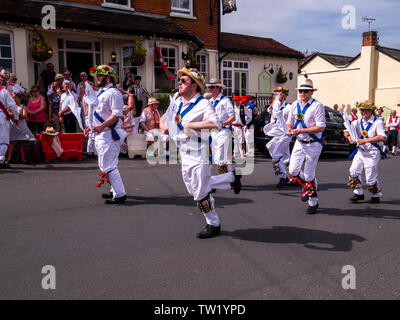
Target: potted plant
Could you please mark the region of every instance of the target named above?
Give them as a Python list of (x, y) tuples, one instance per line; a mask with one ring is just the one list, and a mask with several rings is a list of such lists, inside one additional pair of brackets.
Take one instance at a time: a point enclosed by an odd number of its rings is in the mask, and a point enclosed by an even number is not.
[(145, 61), (146, 56), (147, 54), (147, 50), (141, 46), (140, 42), (137, 38), (134, 43), (134, 49), (132, 53), (131, 53), (129, 57), (132, 65), (136, 66), (137, 65), (142, 65)]
[(51, 47), (49, 47), (46, 39), (45, 34), (42, 30), (32, 41), (31, 45), (32, 57), (37, 61), (43, 61), (47, 60), (52, 57), (53, 52)]
[(282, 65), (279, 68), (276, 78), (276, 81), (279, 83), (285, 83), (287, 80), (287, 73), (289, 72), (284, 73)]

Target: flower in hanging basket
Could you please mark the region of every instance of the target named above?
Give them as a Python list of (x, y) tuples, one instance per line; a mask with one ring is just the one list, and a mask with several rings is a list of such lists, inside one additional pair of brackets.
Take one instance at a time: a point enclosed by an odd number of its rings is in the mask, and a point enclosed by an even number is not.
[(39, 38), (33, 39), (31, 45), (32, 56), (35, 60), (39, 61), (43, 61), (47, 60), (51, 57), (53, 52), (52, 48), (48, 46), (45, 36), (44, 32), (42, 30), (39, 34)]
[(276, 81), (279, 83), (285, 83), (287, 80), (287, 73), (289, 72), (284, 73), (283, 70), (282, 64), (279, 68), (276, 78)]
[(142, 65), (145, 61), (146, 56), (147, 54), (147, 50), (141, 46), (140, 41), (137, 39), (135, 40), (134, 49), (129, 56), (130, 60), (132, 65)]

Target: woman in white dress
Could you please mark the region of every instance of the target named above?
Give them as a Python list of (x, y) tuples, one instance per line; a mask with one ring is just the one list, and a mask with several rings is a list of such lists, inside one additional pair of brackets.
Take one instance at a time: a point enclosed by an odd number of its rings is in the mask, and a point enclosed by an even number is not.
[(37, 142), (34, 136), (27, 126), (26, 118), (28, 113), (28, 108), (21, 103), (22, 94), (19, 92), (13, 92), (12, 96), (17, 106), (18, 111), (19, 115), (19, 119), (18, 124), (14, 122), (10, 123), (10, 144), (9, 144), (7, 160), (10, 163), (15, 145), (20, 142), (28, 141)]

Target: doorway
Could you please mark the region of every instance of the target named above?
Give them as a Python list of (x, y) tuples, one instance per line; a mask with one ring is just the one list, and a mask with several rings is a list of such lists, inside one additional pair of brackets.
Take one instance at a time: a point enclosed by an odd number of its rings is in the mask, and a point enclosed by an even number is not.
[(234, 94), (239, 96), (243, 96), (247, 94), (248, 90), (248, 72), (246, 71), (235, 71), (234, 74)]
[(89, 73), (89, 69), (94, 66), (93, 57), (93, 53), (75, 52), (70, 52), (66, 51), (66, 56), (67, 62), (66, 60), (67, 67), (71, 74), (73, 81), (76, 83), (80, 81), (80, 73), (84, 71), (90, 76)]

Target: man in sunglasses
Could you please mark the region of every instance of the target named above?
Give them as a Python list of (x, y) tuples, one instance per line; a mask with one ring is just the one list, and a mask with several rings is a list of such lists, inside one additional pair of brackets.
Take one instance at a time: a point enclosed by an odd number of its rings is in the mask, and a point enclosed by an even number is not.
[(204, 214), (207, 224), (205, 228), (196, 236), (201, 239), (214, 237), (220, 234), (220, 223), (218, 215), (215, 209), (215, 201), (211, 194), (212, 184), (220, 181), (218, 189), (226, 185), (230, 188), (230, 182), (222, 182), (220, 176), (211, 177), (211, 165), (209, 161), (209, 136), (202, 134), (204, 130), (221, 129), (220, 123), (214, 109), (208, 100), (203, 97), (205, 90), (204, 83), (204, 77), (195, 69), (188, 69), (184, 68), (179, 70), (177, 74), (179, 78), (178, 83), (179, 96), (175, 96), (170, 105), (167, 111), (162, 117), (160, 121), (160, 129), (165, 134), (169, 134), (171, 139), (177, 142), (182, 163), (182, 174), (185, 185), (190, 195), (192, 195), (197, 204), (198, 209)]
[[(293, 182), (299, 182), (303, 187), (301, 198), (303, 202), (308, 201), (307, 214), (315, 214), (319, 206), (317, 192), (318, 187), (315, 172), (318, 161), (324, 142), (322, 134), (326, 126), (324, 106), (318, 101), (312, 98), (313, 93), (317, 90), (313, 86), (312, 80), (306, 78), (305, 82), (295, 89), (299, 91), (300, 99), (296, 101), (290, 106), (288, 118), (286, 123), (288, 131), (297, 138), (290, 158), (289, 173)], [(301, 170), (304, 162), (304, 171)]]

